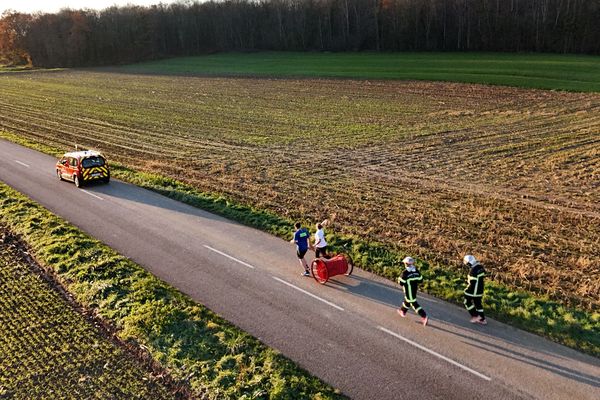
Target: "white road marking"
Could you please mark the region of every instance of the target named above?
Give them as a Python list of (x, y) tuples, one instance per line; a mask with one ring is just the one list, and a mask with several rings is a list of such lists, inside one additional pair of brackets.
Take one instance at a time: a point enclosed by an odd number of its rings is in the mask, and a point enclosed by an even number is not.
[(243, 265), (252, 269), (254, 269), (256, 268), (252, 265), (238, 259), (220, 251), (211, 247), (207, 245), (204, 245), (204, 247), (223, 256), (239, 263)]
[(83, 192), (87, 194), (100, 200), (105, 200), (102, 197), (98, 196), (95, 194), (88, 191), (84, 189), (79, 189)]
[(425, 347), (398, 334), (378, 325), (378, 329), (389, 334), (410, 344), (424, 351), (448, 362), (487, 381), (491, 381), (491, 378), (476, 371), (459, 363), (436, 352)]
[(314, 298), (335, 308), (341, 311), (345, 310), (341, 307), (324, 299), (313, 294), (305, 290), (287, 282), (277, 277), (273, 276), (273, 280), (274, 279), (284, 284), (297, 290)]
[(31, 167), (27, 164), (17, 160), (13, 160), (17, 163), (25, 167), (29, 168)]

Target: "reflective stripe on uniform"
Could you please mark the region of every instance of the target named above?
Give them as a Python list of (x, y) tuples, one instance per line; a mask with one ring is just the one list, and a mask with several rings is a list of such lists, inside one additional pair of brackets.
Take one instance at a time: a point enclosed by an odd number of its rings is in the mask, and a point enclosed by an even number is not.
[(464, 302), (465, 308), (468, 310), (472, 310), (475, 306), (474, 304), (468, 305), (467, 299), (465, 299)]
[(414, 302), (416, 300), (416, 296), (412, 293), (412, 290), (411, 281), (422, 281), (422, 276), (417, 277), (419, 278), (410, 278), (405, 281), (406, 283), (406, 287), (408, 287), (408, 292), (410, 293), (405, 293), (411, 301), (412, 302)]

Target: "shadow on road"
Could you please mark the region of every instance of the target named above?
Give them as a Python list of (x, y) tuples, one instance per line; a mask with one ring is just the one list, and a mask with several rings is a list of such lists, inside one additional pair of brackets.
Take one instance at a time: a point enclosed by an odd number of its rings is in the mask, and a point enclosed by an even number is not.
[(241, 225), (238, 223), (216, 215), (202, 209), (168, 197), (159, 193), (120, 181), (112, 180), (109, 184), (95, 183), (88, 183), (83, 188), (97, 195), (117, 198), (133, 202), (144, 204), (148, 206), (159, 208), (185, 214), (226, 222), (232, 224)]
[(327, 285), (333, 289), (352, 294), (356, 296), (368, 299), (377, 303), (397, 308), (403, 300), (403, 293), (401, 289), (365, 278), (353, 275), (348, 277), (344, 277), (339, 279), (333, 278), (328, 281)]
[[(446, 329), (434, 323), (429, 326), (430, 328), (463, 338), (462, 343), (493, 353), (502, 357), (506, 357), (532, 366), (537, 367), (573, 380), (590, 385), (597, 388), (600, 388), (600, 377), (590, 375), (568, 368), (563, 367), (557, 364), (538, 358), (532, 356), (528, 354), (512, 350), (493, 343), (481, 340), (474, 335), (470, 336)], [(500, 335), (496, 336), (484, 333), (480, 330), (476, 330), (479, 335), (487, 336), (496, 340), (501, 340), (511, 344), (514, 346), (523, 347), (523, 344), (508, 339)], [(552, 353), (536, 348), (527, 348), (530, 352), (544, 354), (556, 358), (567, 359), (556, 353)], [(451, 324), (462, 330), (469, 328), (461, 325)]]

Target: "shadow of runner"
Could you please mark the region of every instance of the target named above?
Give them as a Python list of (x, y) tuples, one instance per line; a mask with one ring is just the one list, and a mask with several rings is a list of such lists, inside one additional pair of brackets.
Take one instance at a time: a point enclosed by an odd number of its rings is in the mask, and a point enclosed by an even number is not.
[[(443, 328), (439, 324), (447, 324), (463, 331), (476, 333), (476, 335), (488, 337), (492, 340), (498, 340), (533, 352), (550, 356), (558, 359), (571, 360), (575, 359), (583, 363), (590, 363), (583, 358), (584, 354), (573, 354), (567, 355), (560, 351), (555, 352), (547, 350), (542, 346), (532, 346), (527, 340), (529, 334), (541, 338), (541, 336), (526, 332), (510, 326), (506, 324), (506, 329), (492, 329), (469, 323), (470, 317), (465, 309), (459, 304), (454, 304), (442, 300), (430, 299), (427, 295), (418, 299), (427, 304), (425, 308), (430, 318), (428, 328), (435, 329), (471, 340), (472, 337)], [(337, 276), (329, 280), (326, 285), (333, 289), (346, 292), (382, 305), (391, 307), (395, 309), (399, 307), (403, 299), (404, 295), (400, 287), (394, 287), (392, 281), (388, 284), (379, 282), (360, 276), (350, 275), (352, 276)], [(451, 304), (455, 306), (450, 309), (446, 308)], [(420, 324), (420, 321), (414, 321), (415, 324)], [(523, 333), (515, 336), (515, 332)], [(556, 365), (551, 366), (555, 368), (561, 368)], [(595, 383), (600, 384), (600, 378)], [(564, 349), (569, 352), (573, 349)], [(577, 373), (575, 370), (570, 372)]]
[[(437, 325), (430, 325), (430, 328), (445, 332), (466, 339), (461, 341), (462, 343), (505, 357), (537, 367), (544, 369), (548, 371), (579, 382), (588, 384), (595, 387), (600, 388), (600, 377), (585, 374), (578, 371), (563, 367), (559, 365), (512, 350), (504, 348), (492, 343), (483, 341), (483, 340), (445, 329)], [(533, 352), (539, 352), (554, 357), (565, 359), (565, 358), (557, 354), (547, 352), (536, 349), (528, 349)], [(505, 340), (502, 338), (487, 334), (488, 336), (497, 340)], [(521, 346), (519, 343), (507, 341), (513, 345)]]
[(578, 382), (587, 384), (600, 389), (600, 380), (598, 377), (592, 376), (568, 369), (549, 362), (542, 360), (507, 349), (503, 349), (491, 344), (486, 343), (487, 346), (492, 347), (496, 347), (502, 351), (491, 349), (485, 346), (465, 341), (461, 342), (480, 349), (489, 352), (521, 362), (562, 376), (566, 378), (574, 380)]
[(404, 295), (401, 289), (390, 286), (361, 277), (350, 275), (352, 276), (344, 276), (344, 281), (334, 278), (330, 279), (327, 284), (333, 289), (346, 292), (362, 298), (368, 299), (377, 303), (397, 308), (400, 306)]

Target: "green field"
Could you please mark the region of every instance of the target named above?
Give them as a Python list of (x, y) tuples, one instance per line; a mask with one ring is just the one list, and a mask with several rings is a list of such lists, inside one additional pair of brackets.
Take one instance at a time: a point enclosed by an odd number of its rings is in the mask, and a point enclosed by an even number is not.
[(94, 398), (99, 399), (130, 399), (135, 398), (172, 399), (178, 397), (161, 383), (162, 379), (150, 369), (142, 367), (143, 363), (109, 339), (50, 283), (40, 268), (24, 256), (16, 239), (0, 228), (0, 399), (49, 399), (53, 398), (72, 399)]
[(427, 80), (502, 85), (519, 87), (588, 92), (600, 92), (600, 56), (540, 54), (485, 53), (315, 53), (277, 52), (260, 52), (256, 53), (222, 53), (197, 57), (178, 58), (124, 66), (120, 70), (138, 73), (194, 74), (224, 76), (236, 75), (249, 76), (315, 77), (370, 79)]

